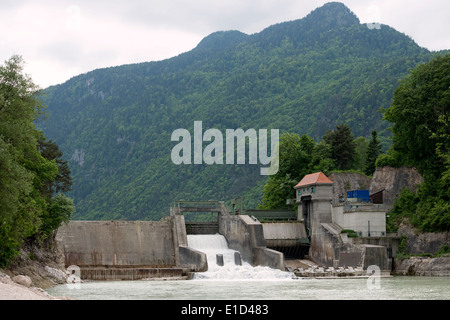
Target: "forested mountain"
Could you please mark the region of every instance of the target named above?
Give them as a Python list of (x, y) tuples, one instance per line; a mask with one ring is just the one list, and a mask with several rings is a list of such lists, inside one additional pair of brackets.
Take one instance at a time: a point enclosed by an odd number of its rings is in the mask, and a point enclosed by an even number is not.
[(45, 89), (44, 99), (47, 106), (48, 120), (39, 124), (46, 136), (56, 142), (69, 162), (73, 178), (72, 194), (77, 210), (72, 217), (76, 219), (141, 219), (156, 220), (166, 215), (173, 200), (226, 200), (243, 196), (245, 207), (255, 207), (261, 199), (267, 176), (261, 176), (258, 165), (174, 165), (171, 160), (171, 150), (177, 143), (170, 140), (172, 132), (181, 127), (193, 132), (194, 121), (203, 121), (203, 130), (215, 128), (225, 133), (225, 129), (279, 129), (280, 133), (289, 132), (308, 135), (318, 141), (330, 129), (341, 123), (349, 124), (355, 137), (362, 136), (368, 137), (375, 128), (386, 145), (389, 124), (383, 121), (378, 108), (390, 106), (394, 90), (402, 78), (417, 64), (429, 61), (435, 54), (419, 46), (409, 37), (385, 25), (377, 29), (360, 23), (358, 18), (341, 3), (327, 3), (302, 19), (273, 25), (258, 33), (249, 35), (236, 31), (220, 31), (207, 36), (193, 50), (167, 60), (100, 69), (72, 78), (63, 84)]

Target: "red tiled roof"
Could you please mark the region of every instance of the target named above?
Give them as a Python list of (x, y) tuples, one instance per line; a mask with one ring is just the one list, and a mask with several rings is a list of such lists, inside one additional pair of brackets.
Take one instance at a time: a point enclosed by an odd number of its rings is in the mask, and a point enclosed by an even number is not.
[(304, 178), (293, 188), (297, 188), (313, 184), (331, 184), (333, 183), (325, 174), (321, 172), (316, 172), (318, 173), (309, 174), (304, 176)]

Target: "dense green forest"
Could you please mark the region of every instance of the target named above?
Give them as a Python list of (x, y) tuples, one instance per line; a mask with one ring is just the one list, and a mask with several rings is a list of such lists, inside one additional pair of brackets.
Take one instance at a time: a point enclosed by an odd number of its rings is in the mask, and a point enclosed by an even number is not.
[(450, 89), (450, 54), (441, 57), (437, 57), (430, 62), (419, 66), (415, 69), (403, 80), (395, 91), (392, 104), (384, 113), (386, 119), (393, 123), (393, 144), (386, 154), (380, 156), (377, 160), (376, 165), (399, 166), (403, 165), (416, 167), (423, 177), (424, 181), (418, 186), (417, 192), (413, 192), (407, 189), (403, 190), (395, 203), (389, 219), (390, 226), (396, 226), (403, 218), (407, 217), (411, 224), (421, 231), (433, 232), (450, 230), (450, 127), (449, 123)]
[[(378, 29), (369, 29), (346, 7), (339, 3), (330, 3), (313, 11), (302, 19), (273, 25), (256, 34), (248, 35), (238, 31), (220, 31), (207, 36), (192, 50), (167, 60), (100, 69), (75, 77), (60, 85), (47, 88), (42, 98), (47, 107), (48, 120), (37, 123), (40, 129), (61, 148), (72, 172), (73, 186), (70, 194), (76, 205), (75, 219), (100, 219), (157, 220), (168, 214), (171, 202), (175, 200), (227, 200), (242, 197), (244, 207), (254, 208), (262, 203), (264, 188), (270, 177), (260, 175), (259, 165), (174, 165), (171, 160), (171, 151), (176, 143), (171, 141), (172, 132), (181, 127), (193, 132), (194, 121), (203, 121), (203, 129), (215, 128), (223, 132), (227, 129), (279, 129), (281, 135), (288, 133), (310, 137), (318, 145), (327, 132), (344, 123), (351, 129), (356, 146), (365, 147), (375, 129), (384, 151), (389, 148), (391, 133), (380, 109), (389, 107), (399, 82), (418, 64), (430, 61), (436, 54), (418, 46), (411, 38), (385, 25)], [(323, 167), (326, 161), (321, 164), (318, 152), (315, 165)], [(322, 144), (319, 151), (333, 152)], [(361, 171), (366, 170), (364, 162), (358, 161)], [(300, 181), (302, 172), (291, 181)]]
[(70, 191), (71, 183), (70, 170), (67, 164), (62, 158), (62, 153), (57, 145), (51, 140), (47, 141), (42, 132), (36, 129), (34, 123), (37, 118), (42, 115), (42, 105), (37, 97), (38, 89), (29, 77), (23, 73), (23, 61), (21, 57), (16, 55), (0, 66), (0, 267), (4, 267), (14, 259), (24, 241), (41, 242), (52, 238), (56, 229), (64, 222), (68, 222), (74, 210), (73, 200), (67, 197), (62, 193)]

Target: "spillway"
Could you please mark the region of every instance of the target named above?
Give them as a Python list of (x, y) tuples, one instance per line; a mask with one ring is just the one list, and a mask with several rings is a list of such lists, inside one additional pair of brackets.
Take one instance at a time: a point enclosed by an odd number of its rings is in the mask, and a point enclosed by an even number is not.
[[(209, 235), (187, 235), (188, 245), (190, 248), (206, 253), (208, 265), (208, 270), (204, 272), (195, 273), (193, 280), (246, 280), (253, 279), (276, 280), (291, 279), (296, 277), (293, 273), (267, 267), (263, 266), (254, 266), (243, 260), (241, 265), (237, 265), (235, 259), (235, 254), (239, 252), (229, 248), (226, 239), (223, 235), (217, 234)], [(223, 266), (220, 258), (218, 263), (217, 255), (222, 255), (223, 259)]]

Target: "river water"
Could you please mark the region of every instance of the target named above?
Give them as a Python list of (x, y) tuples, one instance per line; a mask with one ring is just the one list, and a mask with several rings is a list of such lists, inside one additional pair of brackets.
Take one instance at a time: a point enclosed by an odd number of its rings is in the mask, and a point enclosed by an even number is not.
[[(264, 267), (253, 267), (244, 261), (241, 265), (235, 265), (234, 260), (235, 251), (227, 248), (226, 240), (221, 235), (203, 236), (188, 236), (188, 245), (207, 254), (209, 268), (207, 272), (195, 274), (193, 280), (177, 280), (173, 281), (163, 280), (111, 281), (61, 285), (48, 289), (47, 292), (55, 296), (67, 296), (73, 299), (86, 300), (356, 300), (450, 300), (450, 277), (416, 277), (396, 276), (387, 278), (327, 279), (297, 278), (294, 274)], [(216, 254), (223, 254), (224, 266), (219, 266), (216, 262)]]

